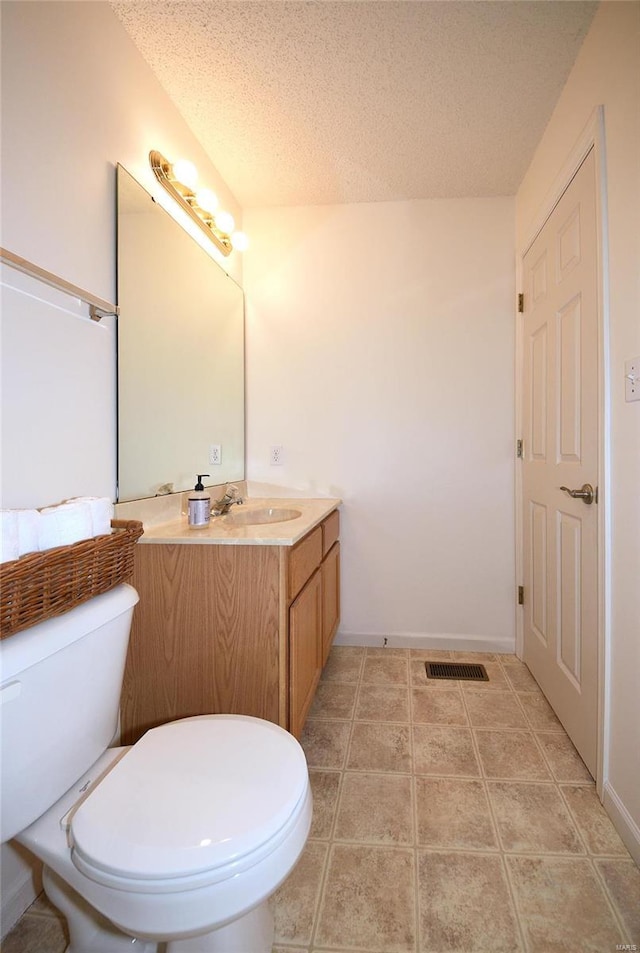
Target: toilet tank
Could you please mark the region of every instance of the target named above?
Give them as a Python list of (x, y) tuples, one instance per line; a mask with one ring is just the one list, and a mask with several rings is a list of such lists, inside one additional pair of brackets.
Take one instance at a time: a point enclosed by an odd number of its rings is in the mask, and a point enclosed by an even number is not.
[(16, 835), (48, 809), (100, 756), (113, 740), (117, 727), (119, 702), (133, 609), (138, 600), (137, 591), (127, 584), (121, 585), (59, 616), (0, 640), (0, 734), (1, 748), (0, 793), (0, 834), (2, 843)]

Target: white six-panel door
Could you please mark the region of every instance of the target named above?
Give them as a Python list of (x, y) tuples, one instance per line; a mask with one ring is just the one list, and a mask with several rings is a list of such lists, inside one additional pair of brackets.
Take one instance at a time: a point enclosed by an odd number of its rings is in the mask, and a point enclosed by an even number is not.
[(598, 304), (595, 155), (592, 148), (524, 259), (523, 408), (523, 492), (524, 658), (593, 776), (596, 772), (598, 689), (598, 601), (597, 502), (570, 496), (567, 490), (582, 492), (586, 483), (597, 493), (598, 455)]

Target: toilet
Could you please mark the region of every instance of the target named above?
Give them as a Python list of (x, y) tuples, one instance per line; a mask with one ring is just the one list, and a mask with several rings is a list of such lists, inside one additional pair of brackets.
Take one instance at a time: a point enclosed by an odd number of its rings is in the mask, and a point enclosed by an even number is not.
[(2, 751), (0, 834), (3, 842), (14, 837), (44, 863), (43, 884), (50, 901), (66, 916), (71, 940), (67, 953), (271, 953), (274, 923), (267, 901), (292, 870), (305, 845), (311, 823), (312, 803), (306, 761), (299, 743), (281, 727), (261, 719), (238, 715), (206, 715), (187, 718), (149, 730), (133, 747), (109, 748), (117, 727), (119, 700), (132, 616), (138, 597), (133, 587), (124, 584), (61, 615), (0, 641), (0, 723)]

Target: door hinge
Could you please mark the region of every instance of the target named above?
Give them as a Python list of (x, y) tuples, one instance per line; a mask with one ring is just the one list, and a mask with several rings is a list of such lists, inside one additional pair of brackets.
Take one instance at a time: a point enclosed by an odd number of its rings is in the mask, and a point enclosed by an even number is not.
[(517, 297), (518, 301), (518, 313), (524, 313), (524, 295), (523, 293), (519, 293)]
[(523, 458), (524, 454), (524, 443), (522, 439), (518, 439), (516, 443), (516, 454), (517, 458)]
[(522, 586), (518, 586), (518, 605), (522, 606), (523, 604), (524, 606), (524, 587)]

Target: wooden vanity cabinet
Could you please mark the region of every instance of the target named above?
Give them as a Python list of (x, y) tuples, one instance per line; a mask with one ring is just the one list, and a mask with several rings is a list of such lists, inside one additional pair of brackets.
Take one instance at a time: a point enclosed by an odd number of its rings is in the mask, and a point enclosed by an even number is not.
[(322, 669), (322, 613), (323, 603), (321, 570), (317, 568), (289, 609), (289, 730), (299, 738), (313, 700)]
[(226, 712), (253, 715), (278, 723), (299, 738), (339, 622), (339, 512), (335, 510), (293, 547), (262, 545), (170, 544), (161, 542), (136, 546), (133, 583), (141, 598), (135, 610), (121, 698), (121, 743), (132, 744), (148, 729), (171, 720), (198, 714)]
[(322, 614), (322, 667), (326, 664), (334, 637), (338, 627), (340, 615), (340, 543), (336, 541), (325, 557), (321, 565), (323, 609)]

